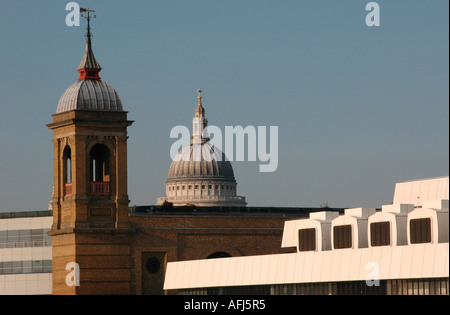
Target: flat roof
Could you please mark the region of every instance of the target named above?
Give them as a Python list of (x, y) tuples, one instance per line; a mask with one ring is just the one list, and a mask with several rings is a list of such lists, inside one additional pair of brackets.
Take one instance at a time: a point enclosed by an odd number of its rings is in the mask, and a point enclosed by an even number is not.
[[(301, 207), (210, 207), (182, 206), (172, 207), (153, 205), (146, 206), (130, 206), (130, 215), (135, 217), (140, 216), (249, 216), (296, 217), (309, 217), (309, 213), (321, 211), (335, 211), (340, 213), (344, 213), (345, 208), (323, 208)], [(36, 211), (4, 212), (0, 212), (0, 219), (23, 218), (46, 217), (54, 215), (52, 210), (38, 210)]]
[(54, 211), (50, 210), (42, 210), (40, 211), (31, 211), (11, 212), (0, 212), (0, 219), (23, 218), (42, 217), (52, 216)]
[(309, 217), (310, 212), (327, 211), (335, 211), (340, 213), (344, 213), (345, 208), (322, 208), (300, 207), (220, 207), (209, 207), (187, 206), (169, 206), (150, 205), (146, 206), (136, 206), (130, 207), (130, 215), (133, 216), (251, 216), (294, 217)]
[(352, 249), (340, 249), (279, 254), (234, 257), (173, 262), (168, 262), (165, 277), (164, 290), (218, 287), (284, 284), (353, 281), (361, 281), (368, 280), (368, 276), (378, 276), (378, 280), (394, 279), (439, 278), (449, 276), (449, 242), (433, 244), (429, 243), (395, 246), (386, 246)]

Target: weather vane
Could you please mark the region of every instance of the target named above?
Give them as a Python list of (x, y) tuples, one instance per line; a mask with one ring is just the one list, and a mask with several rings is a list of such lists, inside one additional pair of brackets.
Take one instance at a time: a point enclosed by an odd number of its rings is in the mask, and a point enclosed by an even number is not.
[(95, 10), (91, 10), (88, 8), (81, 8), (80, 6), (80, 10), (81, 16), (87, 20), (87, 36), (91, 36), (90, 29), (90, 19), (92, 18), (96, 18), (96, 16), (97, 15), (91, 14), (95, 12)]

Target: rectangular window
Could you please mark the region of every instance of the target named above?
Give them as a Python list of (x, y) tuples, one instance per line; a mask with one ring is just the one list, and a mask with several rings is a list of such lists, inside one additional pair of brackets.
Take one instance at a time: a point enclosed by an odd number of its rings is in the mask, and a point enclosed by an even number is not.
[(429, 218), (423, 218), (419, 219), (414, 219), (410, 220), (410, 240), (412, 244), (425, 243), (430, 243), (431, 241), (431, 219)]
[(23, 261), (22, 264), (22, 269), (23, 273), (31, 273), (32, 271), (32, 262), (30, 261)]
[(42, 261), (16, 261), (0, 262), (0, 275), (11, 274), (18, 274), (41, 273), (52, 273), (52, 260), (44, 260)]
[(0, 230), (0, 243), (6, 243), (7, 241), (7, 232), (6, 230), (2, 230), (1, 232)]
[(390, 224), (389, 220), (384, 222), (378, 222), (372, 223), (370, 224), (371, 246), (385, 246), (390, 245)]
[(43, 261), (41, 260), (33, 260), (32, 263), (32, 272), (35, 273), (42, 273), (43, 271)]
[(298, 233), (299, 243), (299, 251), (303, 252), (304, 251), (315, 251), (316, 249), (316, 235), (315, 228), (310, 228), (308, 229), (299, 229)]
[(43, 272), (46, 273), (51, 273), (52, 271), (52, 261), (50, 260), (44, 260), (43, 263)]
[(12, 272), (12, 262), (8, 261), (9, 262), (3, 262), (2, 271), (1, 269), (2, 274), (11, 274)]
[(15, 248), (30, 247), (34, 247), (51, 246), (51, 237), (47, 236), (48, 229), (45, 230), (41, 229), (27, 229), (23, 230), (14, 230), (0, 231), (0, 248)]
[(46, 246), (51, 246), (51, 240), (52, 238), (47, 233), (51, 230), (49, 229), (43, 229), (43, 245)]
[(15, 242), (19, 241), (19, 230), (8, 230), (7, 233), (7, 237), (9, 242)]
[(336, 249), (351, 248), (352, 246), (352, 234), (351, 225), (344, 225), (340, 226), (335, 226), (333, 230), (334, 244), (334, 248)]
[(12, 266), (11, 273), (14, 274), (18, 274), (22, 273), (22, 262), (20, 261), (14, 261), (13, 260), (11, 268)]

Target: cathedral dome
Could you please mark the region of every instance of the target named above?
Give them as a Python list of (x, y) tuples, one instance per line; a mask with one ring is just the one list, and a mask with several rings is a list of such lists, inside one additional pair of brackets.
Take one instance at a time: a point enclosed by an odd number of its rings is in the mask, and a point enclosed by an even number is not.
[(223, 152), (210, 143), (210, 139), (207, 133), (207, 127), (208, 121), (205, 115), (205, 110), (202, 105), (202, 100), (201, 89), (199, 89), (198, 103), (193, 120), (193, 132), (190, 145), (182, 148), (174, 158), (169, 169), (168, 177), (165, 184), (166, 190), (166, 196), (158, 198), (157, 204), (161, 205), (170, 204), (174, 206), (194, 205), (199, 206), (228, 206), (245, 207), (247, 204), (245, 197), (237, 195), (237, 183), (234, 176), (232, 165)]
[(193, 144), (182, 149), (175, 158), (170, 167), (167, 182), (174, 181), (192, 179), (201, 179), (210, 180), (214, 179), (222, 181), (228, 181), (233, 182), (235, 181), (233, 169), (231, 163), (226, 159), (225, 154), (208, 142), (197, 145)]

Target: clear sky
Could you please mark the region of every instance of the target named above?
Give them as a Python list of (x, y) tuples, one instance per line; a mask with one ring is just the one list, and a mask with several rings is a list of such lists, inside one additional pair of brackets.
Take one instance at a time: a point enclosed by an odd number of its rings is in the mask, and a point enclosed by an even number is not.
[[(285, 206), (318, 207), (326, 203), (331, 207), (377, 207), (392, 202), (395, 182), (449, 175), (449, 2), (445, 0), (411, 0), (379, 1), (381, 27), (368, 27), (365, 22), (367, 0), (223, 0), (95, 1), (79, 0), (80, 6), (95, 9), (97, 17), (92, 24), (94, 54), (104, 70), (99, 75), (117, 90), (133, 124), (129, 129), (128, 155), (130, 205), (151, 205), (165, 193), (164, 186), (171, 161), (169, 151), (175, 140), (168, 136), (175, 125), (191, 126), (199, 86), (203, 89), (203, 104), (210, 124), (218, 126), (279, 126), (278, 169), (272, 173), (259, 173), (259, 162), (233, 162), (239, 195), (245, 195), (250, 206)], [(45, 125), (51, 121), (61, 95), (78, 77), (76, 69), (83, 55), (85, 43), (85, 20), (79, 28), (65, 25), (67, 0), (13, 1), (0, 0), (0, 211), (47, 210), (52, 190), (53, 170), (52, 133)]]

